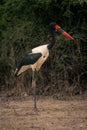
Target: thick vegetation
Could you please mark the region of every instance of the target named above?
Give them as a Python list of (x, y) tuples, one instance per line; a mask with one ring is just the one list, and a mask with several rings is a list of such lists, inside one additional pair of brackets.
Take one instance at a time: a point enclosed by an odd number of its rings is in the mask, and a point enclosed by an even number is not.
[(38, 89), (38, 94), (44, 94), (44, 95), (56, 93), (55, 94), (61, 93), (63, 95), (64, 93), (72, 95), (73, 94), (80, 94), (85, 91), (87, 90), (87, 34), (87, 0), (62, 0), (64, 1), (58, 0), (15, 0), (0, 0), (0, 90), (13, 90), (13, 88), (16, 88), (17, 92), (20, 93), (20, 90), (29, 92), (31, 84), (31, 71), (27, 71), (16, 80), (14, 76), (14, 71), (16, 67), (18, 62), (25, 52), (29, 51), (30, 49), (39, 45), (45, 44), (50, 42), (49, 34), (48, 30), (48, 26), (50, 22), (55, 21), (65, 30), (71, 34), (75, 39), (75, 41), (73, 42), (64, 38), (64, 37), (59, 34), (58, 33), (56, 44), (52, 50), (50, 54), (50, 56), (46, 62), (43, 66), (38, 75), (38, 81), (37, 79)]

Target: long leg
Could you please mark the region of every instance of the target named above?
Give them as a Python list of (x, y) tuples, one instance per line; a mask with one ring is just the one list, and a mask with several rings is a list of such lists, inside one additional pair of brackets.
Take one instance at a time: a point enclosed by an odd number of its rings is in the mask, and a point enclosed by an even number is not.
[(34, 97), (34, 110), (37, 111), (37, 107), (36, 96), (36, 82), (35, 75), (35, 71), (33, 71), (32, 80), (32, 85)]

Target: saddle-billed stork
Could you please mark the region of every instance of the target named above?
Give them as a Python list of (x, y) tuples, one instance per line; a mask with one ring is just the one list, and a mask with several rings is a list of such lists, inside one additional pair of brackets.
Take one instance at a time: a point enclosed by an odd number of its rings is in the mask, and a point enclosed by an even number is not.
[(60, 32), (61, 34), (68, 38), (72, 40), (73, 40), (75, 39), (71, 36), (60, 27), (56, 22), (53, 22), (49, 24), (49, 28), (51, 40), (50, 44), (47, 44), (39, 46), (34, 48), (26, 54), (24, 56), (20, 62), (19, 63), (15, 71), (15, 76), (17, 77), (21, 74), (27, 70), (31, 68), (32, 70), (32, 86), (34, 90), (34, 109), (37, 110), (36, 99), (36, 85), (35, 72), (39, 70), (44, 62), (45, 62), (49, 55), (49, 50), (54, 46), (56, 38), (55, 37), (56, 31)]

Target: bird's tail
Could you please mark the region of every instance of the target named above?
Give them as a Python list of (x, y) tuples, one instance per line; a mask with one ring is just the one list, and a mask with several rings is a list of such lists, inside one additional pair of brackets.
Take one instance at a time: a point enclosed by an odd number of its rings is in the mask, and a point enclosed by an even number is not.
[(18, 69), (17, 67), (14, 73), (15, 77), (16, 77), (20, 76), (18, 74)]

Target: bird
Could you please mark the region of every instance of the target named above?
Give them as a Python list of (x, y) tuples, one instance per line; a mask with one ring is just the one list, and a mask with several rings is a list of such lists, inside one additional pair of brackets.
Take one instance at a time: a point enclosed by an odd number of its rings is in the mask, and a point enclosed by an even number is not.
[(55, 44), (56, 40), (56, 32), (61, 32), (59, 33), (71, 40), (75, 40), (74, 39), (70, 34), (65, 31), (55, 22), (51, 22), (48, 26), (51, 40), (50, 39), (50, 43), (48, 44), (41, 45), (32, 49), (30, 50), (32, 51), (27, 52), (20, 61), (15, 71), (15, 76), (17, 77), (27, 70), (30, 69), (32, 69), (32, 87), (34, 91), (33, 90), (34, 98), (34, 110), (37, 110), (37, 106), (36, 93), (36, 80), (35, 76), (36, 72), (38, 72), (42, 66), (43, 64), (47, 59), (48, 58), (50, 49), (52, 49)]

